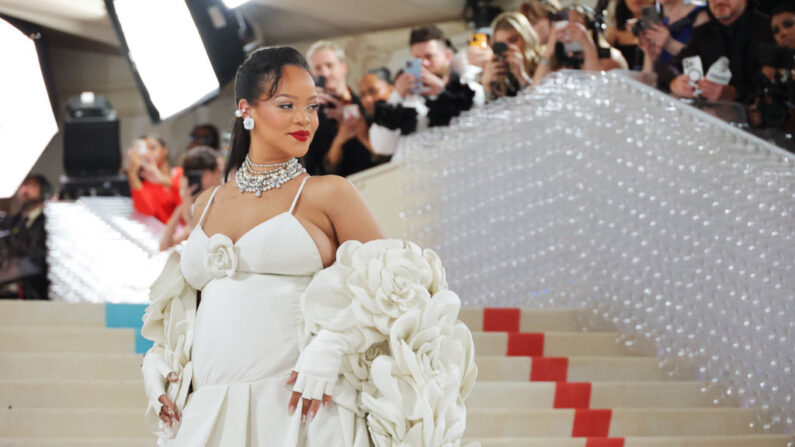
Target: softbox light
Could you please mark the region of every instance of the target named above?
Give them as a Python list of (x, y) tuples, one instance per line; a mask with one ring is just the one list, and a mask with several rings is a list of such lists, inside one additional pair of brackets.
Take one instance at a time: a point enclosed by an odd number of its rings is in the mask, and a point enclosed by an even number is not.
[(195, 105), (205, 102), (218, 94), (222, 85), (230, 80), (236, 68), (243, 60), (242, 43), (238, 35), (239, 23), (231, 12), (217, 0), (105, 0), (106, 7), (118, 35), (123, 52), (127, 57), (150, 116), (154, 122), (165, 120)]
[(235, 8), (244, 4), (248, 2), (250, 0), (223, 0), (224, 4), (229, 8)]
[(52, 138), (59, 131), (48, 94), (34, 41), (8, 22), (0, 18), (0, 60), (5, 61), (4, 66), (0, 73), (0, 198), (7, 198), (13, 195)]

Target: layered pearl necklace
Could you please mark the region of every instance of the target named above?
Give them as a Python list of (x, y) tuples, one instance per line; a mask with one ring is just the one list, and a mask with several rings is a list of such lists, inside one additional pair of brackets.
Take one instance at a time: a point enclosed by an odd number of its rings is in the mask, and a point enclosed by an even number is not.
[[(279, 188), (285, 183), (297, 177), (306, 172), (305, 168), (300, 164), (295, 157), (285, 162), (274, 164), (257, 164), (252, 162), (247, 154), (245, 159), (241, 166), (237, 171), (235, 177), (237, 186), (243, 193), (248, 192), (253, 192), (256, 197), (260, 197), (262, 193), (272, 189)], [(257, 171), (253, 168), (264, 168), (269, 170), (261, 171)]]

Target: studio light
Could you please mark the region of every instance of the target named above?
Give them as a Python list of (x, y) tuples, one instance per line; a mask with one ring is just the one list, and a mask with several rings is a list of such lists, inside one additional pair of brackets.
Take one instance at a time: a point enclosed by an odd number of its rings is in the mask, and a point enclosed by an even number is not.
[(242, 5), (248, 2), (250, 0), (223, 0), (224, 3), (228, 8), (232, 9)]
[(156, 121), (166, 119), (217, 94), (220, 86), (201, 37), (190, 12), (184, 0), (106, 0), (109, 13), (115, 24), (122, 44), (143, 87), (144, 93), (156, 111)]
[(48, 94), (34, 41), (5, 20), (0, 19), (0, 60), (7, 61), (0, 73), (0, 198), (7, 198), (13, 195), (52, 138), (59, 131)]

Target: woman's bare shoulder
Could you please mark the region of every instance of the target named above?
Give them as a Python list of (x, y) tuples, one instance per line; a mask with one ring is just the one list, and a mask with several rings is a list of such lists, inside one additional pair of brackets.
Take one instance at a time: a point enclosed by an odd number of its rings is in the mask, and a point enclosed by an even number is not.
[(343, 200), (353, 193), (358, 194), (358, 192), (353, 184), (346, 178), (336, 175), (319, 175), (311, 176), (307, 181), (306, 188), (312, 192), (312, 196), (319, 200)]

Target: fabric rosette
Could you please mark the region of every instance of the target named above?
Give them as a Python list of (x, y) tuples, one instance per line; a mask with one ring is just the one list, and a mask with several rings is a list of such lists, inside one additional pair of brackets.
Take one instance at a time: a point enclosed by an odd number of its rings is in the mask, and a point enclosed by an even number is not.
[(371, 438), (375, 446), (459, 446), (466, 426), (466, 409), (464, 403), (477, 377), (477, 367), (474, 361), (474, 344), (469, 329), (457, 319), (460, 308), (460, 298), (448, 289), (444, 269), (437, 253), (408, 241), (394, 240), (378, 240), (365, 243), (350, 240), (339, 247), (335, 264), (316, 275), (302, 298), (302, 308), (306, 321), (306, 329), (313, 334), (321, 330), (343, 334), (350, 341), (341, 373), (359, 391), (358, 410), (365, 415)]
[(204, 265), (211, 274), (217, 278), (225, 276), (232, 277), (237, 270), (238, 262), (238, 250), (230, 238), (222, 234), (214, 234), (208, 241), (204, 261)]

